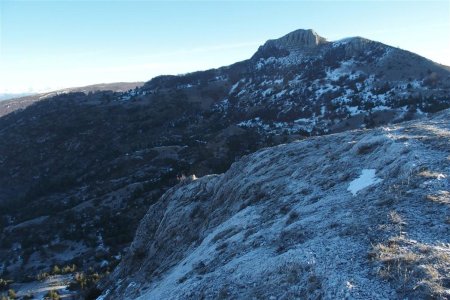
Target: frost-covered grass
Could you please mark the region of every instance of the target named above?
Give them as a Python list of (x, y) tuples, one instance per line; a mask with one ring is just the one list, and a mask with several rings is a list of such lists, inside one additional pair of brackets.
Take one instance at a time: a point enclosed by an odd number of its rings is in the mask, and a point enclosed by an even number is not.
[(374, 246), (371, 254), (374, 260), (381, 263), (377, 271), (377, 275), (390, 281), (395, 282), (400, 285), (400, 291), (406, 292), (412, 289), (417, 291), (417, 295), (421, 298), (427, 295), (431, 295), (435, 298), (445, 299), (449, 294), (450, 290), (448, 284), (450, 268), (450, 247), (424, 244), (417, 241), (408, 239), (403, 236), (399, 236), (390, 238), (387, 243), (381, 243)]

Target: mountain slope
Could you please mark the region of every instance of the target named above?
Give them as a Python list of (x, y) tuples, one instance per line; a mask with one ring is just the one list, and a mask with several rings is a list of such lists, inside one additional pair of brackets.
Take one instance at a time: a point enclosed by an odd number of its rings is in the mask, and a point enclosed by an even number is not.
[(364, 127), (370, 127), (421, 117), (450, 106), (448, 69), (412, 53), (361, 38), (351, 38), (331, 43), (310, 30), (299, 30), (261, 46), (252, 58), (227, 67), (177, 76), (160, 76), (131, 91), (121, 92), (108, 91), (64, 93), (35, 103), (24, 110), (17, 110), (0, 118), (0, 148), (0, 272), (17, 279), (50, 270), (54, 264), (73, 264), (85, 269), (92, 268), (104, 272), (113, 269), (127, 250), (140, 220), (148, 208), (169, 188), (175, 185), (185, 175), (195, 174), (199, 176), (226, 171), (237, 158), (262, 148), (312, 136)]
[(157, 93), (169, 88), (175, 88), (188, 96), (192, 90), (201, 89), (209, 82), (225, 87), (225, 91), (216, 89), (212, 94), (215, 108), (241, 127), (252, 127), (262, 131), (274, 133), (287, 132), (305, 135), (314, 135), (351, 129), (363, 126), (370, 126), (413, 117), (424, 112), (436, 111), (447, 107), (449, 100), (449, 69), (410, 52), (358, 37), (349, 38), (329, 43), (312, 30), (298, 30), (278, 39), (265, 42), (250, 60), (241, 62), (231, 66), (209, 71), (189, 74), (185, 76), (168, 76), (156, 78), (142, 87), (148, 93)]
[(110, 277), (102, 299), (186, 299), (249, 299), (253, 298), (276, 299), (339, 299), (348, 298), (357, 299), (450, 298), (450, 181), (450, 110), (426, 120), (406, 123), (371, 130), (354, 131), (309, 139), (258, 151), (238, 161), (224, 174), (188, 180), (171, 189), (157, 202), (151, 206), (139, 227), (129, 253)]

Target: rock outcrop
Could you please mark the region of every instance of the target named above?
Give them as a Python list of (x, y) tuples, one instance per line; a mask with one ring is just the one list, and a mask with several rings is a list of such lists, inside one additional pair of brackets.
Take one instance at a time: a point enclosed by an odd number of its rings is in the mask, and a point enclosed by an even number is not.
[(289, 50), (294, 50), (304, 48), (311, 48), (327, 42), (326, 39), (318, 35), (316, 32), (311, 29), (306, 30), (300, 29), (289, 33), (282, 37), (274, 40), (270, 40), (265, 43), (268, 44), (273, 44), (281, 48), (285, 48)]
[(103, 286), (104, 292), (100, 299), (380, 299), (421, 299), (429, 297), (447, 299), (450, 295), (450, 140), (450, 111), (446, 110), (429, 119), (370, 130), (360, 130), (313, 138), (261, 150), (238, 161), (226, 173), (186, 181), (171, 189), (151, 207), (141, 223), (128, 254)]
[(268, 40), (264, 45), (260, 46), (258, 50), (252, 58), (256, 59), (274, 57), (282, 57), (287, 55), (292, 52), (301, 52), (305, 54), (317, 53), (315, 48), (320, 45), (327, 43), (326, 39), (320, 36), (314, 31), (311, 29), (306, 30), (300, 29), (289, 33), (277, 39)]

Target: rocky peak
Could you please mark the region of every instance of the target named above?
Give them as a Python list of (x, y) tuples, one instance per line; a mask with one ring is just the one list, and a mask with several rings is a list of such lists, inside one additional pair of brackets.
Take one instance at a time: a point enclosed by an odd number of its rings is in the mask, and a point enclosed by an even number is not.
[(272, 56), (277, 57), (284, 56), (288, 55), (290, 51), (306, 51), (314, 49), (315, 47), (319, 45), (327, 42), (326, 39), (320, 36), (314, 31), (311, 29), (303, 30), (305, 29), (299, 29), (285, 35), (278, 39), (268, 40), (265, 44), (261, 46), (253, 57), (254, 58), (266, 58)]
[(277, 46), (289, 49), (307, 47), (307, 48), (314, 47), (318, 45), (326, 42), (326, 39), (320, 36), (314, 31), (311, 29), (306, 30), (300, 29), (289, 33), (282, 37), (273, 41)]
[(270, 43), (275, 45), (280, 48), (283, 48), (289, 50), (295, 50), (301, 48), (312, 48), (317, 46), (326, 42), (326, 39), (320, 36), (314, 31), (311, 29), (306, 30), (300, 29), (289, 33), (282, 37), (274, 40), (269, 40), (266, 44)]

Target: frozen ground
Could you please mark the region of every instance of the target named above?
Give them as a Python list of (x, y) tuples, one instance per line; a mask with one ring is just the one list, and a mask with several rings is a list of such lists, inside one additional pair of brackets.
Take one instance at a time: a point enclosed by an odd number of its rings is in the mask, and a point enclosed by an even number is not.
[(150, 209), (141, 223), (129, 253), (104, 285), (103, 299), (381, 299), (448, 299), (450, 295), (450, 212), (449, 208), (450, 140), (450, 111), (445, 111), (429, 119), (371, 130), (355, 131), (314, 138), (262, 150), (238, 160), (225, 174), (207, 176), (172, 188)]

